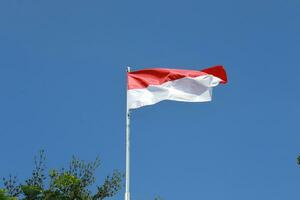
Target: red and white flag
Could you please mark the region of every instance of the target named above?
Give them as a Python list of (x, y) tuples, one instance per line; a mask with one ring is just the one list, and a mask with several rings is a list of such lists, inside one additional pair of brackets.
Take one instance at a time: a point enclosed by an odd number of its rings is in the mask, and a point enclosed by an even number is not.
[(129, 71), (127, 76), (128, 80), (127, 101), (128, 109), (133, 109), (148, 105), (154, 104), (164, 100), (169, 100), (189, 102), (202, 102), (211, 101), (212, 97), (212, 88), (220, 84), (227, 84), (227, 79), (226, 72), (222, 66), (216, 66), (199, 71), (195, 70), (170, 69), (164, 68), (153, 68), (130, 72)]

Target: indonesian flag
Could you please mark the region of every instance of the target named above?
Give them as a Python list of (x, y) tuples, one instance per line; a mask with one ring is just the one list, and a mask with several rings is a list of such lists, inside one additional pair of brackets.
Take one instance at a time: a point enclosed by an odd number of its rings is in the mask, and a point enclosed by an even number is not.
[(212, 97), (212, 88), (220, 84), (227, 84), (227, 79), (226, 72), (222, 66), (216, 66), (199, 71), (195, 70), (172, 69), (162, 68), (153, 68), (130, 72), (127, 75), (128, 80), (127, 99), (127, 105), (128, 109), (133, 109), (148, 105), (152, 105), (164, 100), (170, 100), (188, 102), (204, 102), (211, 101)]

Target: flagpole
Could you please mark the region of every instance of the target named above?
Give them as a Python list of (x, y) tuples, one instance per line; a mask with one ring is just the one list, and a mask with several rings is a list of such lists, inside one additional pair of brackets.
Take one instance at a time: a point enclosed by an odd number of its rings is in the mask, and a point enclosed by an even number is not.
[[(130, 200), (130, 111), (128, 107), (127, 96), (127, 87), (126, 89), (126, 181), (125, 196), (125, 200)], [(127, 67), (127, 73), (130, 72), (130, 67)], [(128, 87), (128, 76), (127, 78), (127, 85)]]

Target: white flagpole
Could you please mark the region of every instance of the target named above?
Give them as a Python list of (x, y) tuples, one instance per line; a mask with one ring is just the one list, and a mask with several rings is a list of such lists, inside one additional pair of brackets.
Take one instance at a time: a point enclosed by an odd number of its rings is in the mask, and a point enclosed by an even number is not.
[[(126, 89), (126, 185), (125, 196), (125, 200), (130, 200), (130, 111), (128, 107), (127, 96), (127, 87)], [(127, 72), (130, 72), (130, 67), (127, 67)], [(127, 85), (128, 87), (128, 79), (127, 81)]]

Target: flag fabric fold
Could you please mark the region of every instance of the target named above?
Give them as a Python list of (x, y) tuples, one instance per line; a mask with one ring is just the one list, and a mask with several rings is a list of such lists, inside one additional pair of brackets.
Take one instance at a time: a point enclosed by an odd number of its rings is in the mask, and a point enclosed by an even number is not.
[(128, 109), (135, 109), (143, 106), (152, 105), (164, 100), (170, 100), (188, 102), (202, 102), (211, 101), (212, 97), (212, 88), (220, 84), (227, 84), (227, 79), (226, 72), (222, 66), (214, 66), (200, 71), (194, 70), (159, 68), (153, 68), (130, 72), (128, 72), (127, 77), (128, 84), (127, 91), (127, 105)]

